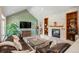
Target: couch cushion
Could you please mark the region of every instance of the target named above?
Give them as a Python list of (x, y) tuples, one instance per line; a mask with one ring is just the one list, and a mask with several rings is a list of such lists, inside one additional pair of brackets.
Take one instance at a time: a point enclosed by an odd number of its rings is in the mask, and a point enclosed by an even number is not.
[(68, 49), (71, 45), (67, 43), (59, 43), (57, 44), (49, 50), (53, 51), (51, 52), (58, 53), (62, 53), (66, 51), (66, 49)]
[(45, 47), (49, 45), (51, 41), (47, 41), (49, 40), (46, 41), (41, 44), (37, 45), (37, 48), (41, 48)]

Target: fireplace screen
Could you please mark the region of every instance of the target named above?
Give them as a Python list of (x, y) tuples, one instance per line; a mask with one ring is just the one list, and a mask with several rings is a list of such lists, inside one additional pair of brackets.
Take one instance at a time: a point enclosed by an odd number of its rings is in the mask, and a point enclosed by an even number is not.
[(60, 38), (60, 29), (52, 29), (52, 36), (55, 37)]

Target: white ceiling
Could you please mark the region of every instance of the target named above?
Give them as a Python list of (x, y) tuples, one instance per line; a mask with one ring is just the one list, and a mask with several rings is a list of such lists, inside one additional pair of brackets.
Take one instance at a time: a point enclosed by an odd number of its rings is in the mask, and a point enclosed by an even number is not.
[(40, 6), (42, 7), (35, 6), (37, 7), (33, 7), (29, 9), (26, 9), (39, 20), (40, 20), (46, 17), (51, 17), (59, 15), (67, 12), (67, 11), (77, 9), (77, 11), (79, 7), (71, 6)]
[[(52, 13), (58, 13), (63, 11), (71, 7), (70, 6), (67, 7), (63, 6), (63, 7), (52, 6), (50, 7), (50, 6), (47, 6), (47, 7), (46, 6), (41, 6), (39, 7), (37, 6), (37, 7), (31, 7), (31, 6), (5, 6), (5, 7), (3, 7), (3, 11), (6, 16), (13, 14), (13, 13), (19, 12), (19, 11), (22, 11), (22, 10), (27, 9), (30, 10), (31, 8), (33, 8), (35, 11), (38, 10), (39, 13), (39, 9), (40, 11), (47, 10), (46, 12), (49, 11), (50, 14), (52, 12)], [(36, 8), (34, 9), (34, 8)], [(35, 10), (35, 9), (37, 9)], [(41, 9), (41, 10), (40, 9)]]
[(30, 7), (26, 6), (28, 7), (24, 6), (5, 6), (4, 8), (3, 6), (3, 11), (6, 17), (7, 16), (12, 15), (14, 13), (21, 11), (25, 9), (28, 9), (32, 7)]
[(56, 14), (60, 14), (68, 10), (68, 9), (75, 8), (79, 8), (78, 6), (5, 6), (4, 8), (3, 6), (3, 11), (5, 16), (7, 16), (12, 15), (12, 14), (23, 10), (26, 9), (33, 15), (38, 19), (42, 19), (43, 17)]

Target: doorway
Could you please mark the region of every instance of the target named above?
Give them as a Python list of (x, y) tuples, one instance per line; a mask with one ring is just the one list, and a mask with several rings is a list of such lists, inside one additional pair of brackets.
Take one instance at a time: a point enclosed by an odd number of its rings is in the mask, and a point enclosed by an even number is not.
[(44, 34), (47, 35), (48, 35), (48, 18), (44, 18)]
[(78, 12), (77, 11), (75, 12), (67, 13), (66, 16), (66, 37), (68, 40), (75, 41), (75, 35), (78, 34)]

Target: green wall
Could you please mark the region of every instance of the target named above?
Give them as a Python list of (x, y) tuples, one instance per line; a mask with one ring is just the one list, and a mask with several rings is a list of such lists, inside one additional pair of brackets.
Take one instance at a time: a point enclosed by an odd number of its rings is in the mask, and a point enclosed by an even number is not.
[(6, 23), (6, 25), (13, 23), (17, 24), (19, 27), (20, 21), (22, 21), (31, 22), (32, 24), (32, 29), (31, 27), (32, 30), (31, 31), (32, 35), (37, 35), (37, 32), (36, 27), (38, 24), (38, 22), (36, 18), (26, 10), (23, 10), (23, 11), (13, 14), (9, 16), (7, 16), (6, 20), (7, 18)]

